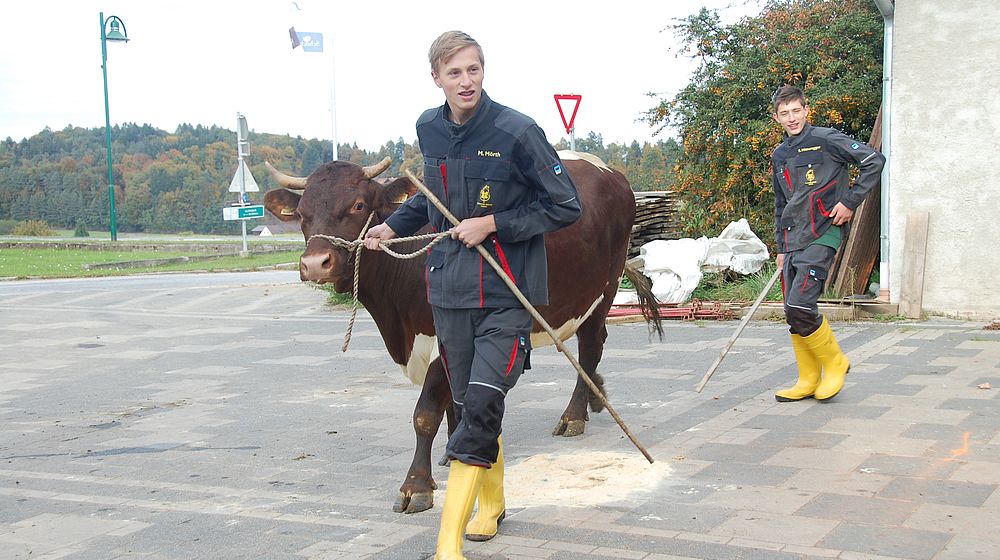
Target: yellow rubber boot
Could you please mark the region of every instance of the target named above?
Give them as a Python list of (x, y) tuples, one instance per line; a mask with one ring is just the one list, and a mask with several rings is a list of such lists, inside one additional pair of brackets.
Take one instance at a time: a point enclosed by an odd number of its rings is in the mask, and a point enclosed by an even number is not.
[(478, 496), (478, 507), (475, 515), (466, 528), (466, 538), (472, 541), (487, 541), (496, 536), (500, 522), (505, 518), (504, 478), (504, 459), (502, 438), (498, 438), (499, 450), (496, 463), (483, 474), (483, 479)]
[(849, 359), (843, 354), (825, 317), (822, 323), (815, 333), (803, 338), (811, 351), (819, 360), (822, 365), (822, 378), (813, 396), (818, 400), (826, 400), (832, 398), (840, 392), (844, 384), (844, 379), (850, 368)]
[(435, 556), (435, 560), (466, 560), (462, 553), (463, 543), (463, 535), (475, 502), (486, 468), (469, 465), (453, 459), (450, 463), (449, 474)]
[(807, 345), (803, 337), (792, 333), (791, 339), (798, 367), (798, 380), (793, 387), (776, 392), (775, 397), (778, 402), (787, 402), (798, 401), (812, 396), (820, 382), (822, 366), (820, 362)]

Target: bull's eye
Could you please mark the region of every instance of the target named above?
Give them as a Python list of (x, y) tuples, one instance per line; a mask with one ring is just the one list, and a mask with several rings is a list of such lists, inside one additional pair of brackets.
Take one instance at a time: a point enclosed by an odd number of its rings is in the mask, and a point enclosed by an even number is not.
[(354, 207), (354, 211), (360, 212), (364, 210), (366, 205), (362, 202), (357, 202)]

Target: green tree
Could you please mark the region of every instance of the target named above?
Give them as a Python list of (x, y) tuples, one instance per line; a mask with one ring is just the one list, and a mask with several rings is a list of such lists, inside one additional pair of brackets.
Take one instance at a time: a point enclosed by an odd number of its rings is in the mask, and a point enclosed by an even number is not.
[(786, 84), (802, 87), (810, 101), (810, 121), (815, 125), (836, 127), (857, 138), (868, 139), (881, 102), (882, 20), (871, 0), (769, 0), (760, 16), (746, 18), (730, 26), (722, 25), (717, 12), (703, 9), (673, 27), (699, 65), (690, 83), (672, 99), (664, 100), (646, 113), (648, 123), (678, 130), (683, 148), (674, 168), (674, 186), (681, 204), (680, 222), (688, 235), (704, 235), (719, 232), (728, 222), (745, 216), (763, 239), (770, 240), (773, 229), (773, 196), (770, 178), (770, 154), (783, 138), (781, 129), (771, 118), (770, 96), (777, 87)]

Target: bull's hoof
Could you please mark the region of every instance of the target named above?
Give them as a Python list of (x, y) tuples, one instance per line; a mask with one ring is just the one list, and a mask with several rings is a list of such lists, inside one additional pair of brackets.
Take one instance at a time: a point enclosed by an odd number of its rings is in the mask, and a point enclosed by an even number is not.
[(433, 492), (426, 492), (416, 493), (409, 495), (401, 492), (393, 507), (393, 511), (397, 513), (404, 513), (408, 514), (421, 512), (433, 508)]
[(573, 437), (581, 435), (585, 432), (586, 421), (578, 419), (576, 420), (569, 420), (561, 419), (553, 431), (553, 435), (556, 436)]

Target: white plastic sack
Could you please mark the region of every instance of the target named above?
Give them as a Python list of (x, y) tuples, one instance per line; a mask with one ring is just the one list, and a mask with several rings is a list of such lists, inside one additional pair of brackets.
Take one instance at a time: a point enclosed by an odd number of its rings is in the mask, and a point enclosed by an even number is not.
[[(682, 303), (688, 301), (700, 282), (704, 272), (720, 272), (730, 269), (744, 275), (758, 271), (769, 258), (767, 247), (751, 230), (746, 218), (728, 225), (718, 238), (687, 238), (676, 240), (655, 240), (645, 244), (640, 249), (640, 256), (636, 259), (642, 263), (641, 270), (652, 281), (652, 291), (661, 303)], [(618, 292), (614, 301), (615, 305), (637, 303), (635, 292)]]
[[(655, 240), (645, 244), (640, 249), (639, 259), (643, 262), (642, 273), (651, 280), (653, 292), (661, 303), (680, 303), (686, 301), (702, 279), (702, 273), (699, 268), (708, 251), (709, 241), (707, 237), (696, 239), (688, 238), (676, 240)], [(614, 304), (624, 304), (637, 303), (637, 298), (633, 292), (619, 292), (614, 300)]]
[(745, 275), (757, 272), (769, 259), (769, 255), (766, 245), (754, 234), (745, 218), (735, 222), (731, 222), (718, 237), (712, 239), (705, 259), (701, 266), (701, 271), (718, 273), (730, 269), (740, 274)]

